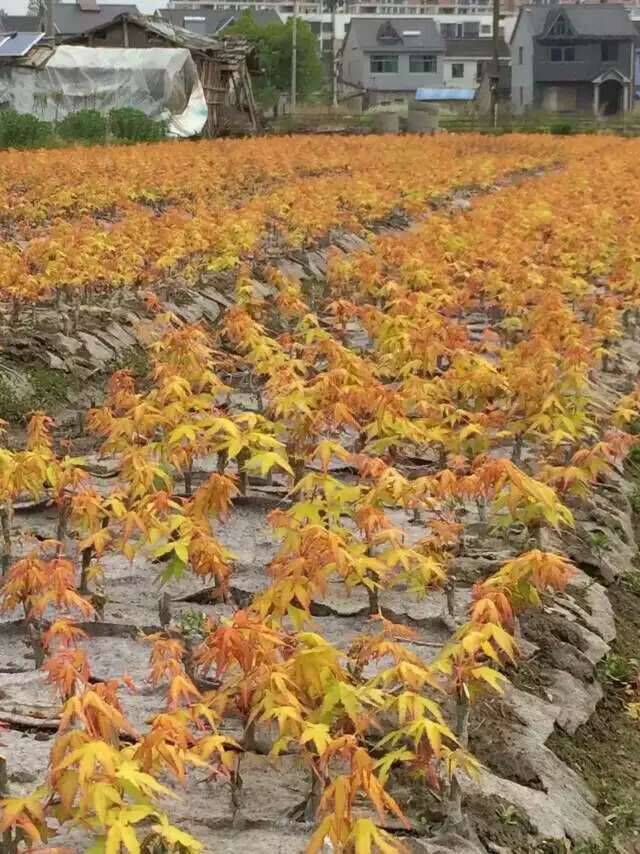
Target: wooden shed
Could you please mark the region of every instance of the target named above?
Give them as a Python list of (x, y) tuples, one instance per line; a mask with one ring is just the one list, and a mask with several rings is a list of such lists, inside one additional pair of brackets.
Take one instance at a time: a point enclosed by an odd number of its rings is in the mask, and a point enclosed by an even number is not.
[(258, 131), (259, 118), (251, 82), (251, 71), (257, 61), (255, 46), (242, 36), (212, 37), (193, 32), (163, 20), (153, 20), (131, 13), (124, 13), (107, 22), (80, 34), (64, 39), (64, 43), (94, 47), (123, 47), (128, 48), (175, 47), (187, 48), (191, 53), (196, 65), (208, 107), (208, 118), (204, 133), (211, 138), (223, 132), (225, 127), (225, 111), (229, 108), (239, 110), (246, 114), (251, 132)]

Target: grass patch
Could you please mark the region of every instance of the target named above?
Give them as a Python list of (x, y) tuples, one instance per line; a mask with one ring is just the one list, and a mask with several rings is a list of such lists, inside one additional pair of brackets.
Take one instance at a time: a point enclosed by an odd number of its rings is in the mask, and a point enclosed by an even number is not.
[(616, 852), (637, 851), (640, 844), (640, 800), (637, 795), (640, 784), (640, 722), (631, 718), (627, 711), (627, 704), (638, 696), (638, 639), (640, 632), (640, 593), (638, 579), (630, 579), (608, 589), (617, 618), (618, 635), (613, 650), (601, 664), (599, 675), (604, 685), (605, 695), (592, 718), (571, 737), (559, 732), (553, 733), (547, 745), (565, 762), (582, 776), (597, 797), (597, 808), (608, 819), (602, 843), (582, 843), (574, 847), (575, 854), (612, 854)]
[(132, 347), (124, 352), (108, 366), (106, 373), (109, 375), (114, 372), (120, 370), (126, 370), (130, 371), (136, 381), (136, 384), (144, 386), (148, 381), (151, 368), (148, 352), (140, 347)]
[(32, 412), (39, 410), (50, 410), (69, 403), (68, 394), (80, 391), (83, 387), (82, 380), (70, 374), (50, 368), (38, 362), (21, 366), (20, 376), (23, 381), (17, 381), (12, 372), (6, 372), (4, 377), (0, 366), (0, 418), (12, 423), (23, 423)]

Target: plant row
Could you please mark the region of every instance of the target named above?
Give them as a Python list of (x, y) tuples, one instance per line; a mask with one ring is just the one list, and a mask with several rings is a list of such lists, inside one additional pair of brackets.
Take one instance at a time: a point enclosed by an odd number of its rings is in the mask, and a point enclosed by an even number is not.
[[(67, 153), (48, 151), (31, 154), (27, 166), (10, 153), (0, 157), (0, 185), (5, 184), (3, 223), (6, 239), (0, 248), (1, 295), (18, 305), (61, 295), (76, 300), (87, 294), (127, 287), (146, 287), (168, 281), (196, 282), (202, 277), (233, 266), (248, 253), (268, 256), (314, 242), (336, 229), (362, 233), (366, 226), (396, 213), (413, 215), (461, 187), (485, 188), (515, 172), (550, 165), (559, 155), (552, 146), (532, 147), (525, 138), (498, 142), (479, 138), (470, 141), (338, 140), (269, 140), (158, 144), (158, 148), (113, 148), (107, 155), (90, 148)], [(370, 145), (376, 145), (376, 169), (371, 168)]]
[[(639, 168), (635, 143), (614, 144), (616, 160), (577, 158), (563, 170), (475, 200), (467, 214), (439, 213), (406, 235), (377, 238), (372, 251), (334, 258), (323, 291), (270, 271), (276, 299), (258, 300), (245, 270), (237, 278), (234, 303), (216, 331), (185, 325), (153, 299), (148, 304), (153, 318), (144, 331), (152, 365), (148, 384), (138, 389), (127, 370), (113, 374), (104, 406), (91, 411), (88, 426), (120, 473), (116, 483), (100, 490), (82, 460), (55, 453), (46, 416), (32, 418), (25, 447), (0, 450), (0, 492), (6, 573), (0, 603), (5, 610), (21, 609), (37, 665), (43, 668), (61, 698), (60, 726), (45, 783), (31, 797), (5, 799), (0, 827), (14, 851), (58, 838), (59, 827), (79, 826), (93, 839), (94, 852), (183, 851), (202, 851), (201, 843), (174, 826), (159, 802), (167, 775), (179, 783), (202, 766), (229, 788), (230, 811), (242, 809), (242, 757), (266, 738), (273, 757), (293, 752), (308, 771), (309, 791), (299, 817), (316, 822), (307, 850), (317, 853), (328, 838), (336, 851), (402, 851), (401, 833), (390, 833), (391, 822), (409, 828), (405, 807), (395, 795), (399, 775), (440, 794), (447, 829), (469, 833), (460, 777), (482, 773), (469, 748), (469, 728), (477, 695), (503, 689), (518, 657), (518, 615), (564, 589), (573, 575), (562, 549), (562, 534), (636, 441), (625, 429), (640, 417), (640, 389), (631, 385), (600, 393), (603, 377), (612, 382), (617, 339), (637, 332), (638, 215), (618, 201), (633, 195)], [(117, 680), (95, 683), (77, 618), (94, 616), (110, 583), (101, 563), (108, 552), (143, 558), (162, 583), (192, 572), (224, 598), (233, 580), (234, 562), (219, 533), (236, 500), (263, 485), (280, 492), (284, 501), (268, 517), (279, 551), (264, 570), (269, 584), (230, 617), (205, 620), (191, 632), (173, 623), (164, 598), (164, 630), (150, 638), (150, 682), (166, 688), (166, 704), (140, 733), (122, 713)], [(418, 632), (392, 621), (385, 603), (394, 590), (408, 597), (443, 596), (452, 635), (434, 654), (422, 654)], [(313, 606), (334, 583), (366, 598), (371, 619), (366, 630), (339, 647), (318, 632)], [(25, 494), (50, 496), (59, 509), (56, 539), (31, 548), (12, 534), (12, 506)], [(513, 553), (499, 567), (475, 577), (469, 607), (461, 605), (459, 570), (472, 531), (476, 540), (501, 534)], [(248, 378), (256, 400), (255, 412), (234, 411), (231, 385), (239, 374)]]

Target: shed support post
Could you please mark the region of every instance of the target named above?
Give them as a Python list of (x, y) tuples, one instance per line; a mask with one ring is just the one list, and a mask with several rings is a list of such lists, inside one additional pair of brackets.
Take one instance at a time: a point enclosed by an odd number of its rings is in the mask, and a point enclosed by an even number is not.
[(55, 28), (54, 15), (53, 0), (47, 0), (46, 5), (46, 32), (47, 38), (53, 41), (55, 37)]
[(600, 108), (600, 83), (594, 83), (593, 106), (594, 115), (597, 117), (599, 116)]

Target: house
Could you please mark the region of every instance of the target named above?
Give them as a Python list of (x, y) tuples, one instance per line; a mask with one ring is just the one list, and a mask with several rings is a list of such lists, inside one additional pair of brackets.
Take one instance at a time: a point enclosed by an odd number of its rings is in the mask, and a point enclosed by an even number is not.
[[(135, 4), (127, 3), (107, 3), (99, 4), (94, 0), (79, 0), (73, 3), (54, 3), (53, 7), (54, 27), (56, 35), (63, 37), (72, 36), (104, 24), (110, 21), (118, 15), (129, 13), (138, 14), (138, 10)], [(42, 23), (43, 30), (46, 24), (44, 16)]]
[[(183, 6), (178, 8), (169, 8), (159, 9), (154, 13), (154, 17), (166, 20), (173, 24), (203, 35), (217, 35), (236, 22), (243, 13), (243, 10), (226, 9), (222, 10), (206, 8), (199, 6), (187, 7)], [(258, 8), (247, 11), (258, 26), (282, 22), (280, 16), (274, 10), (263, 10)]]
[(635, 71), (634, 64), (636, 31), (624, 6), (615, 4), (581, 5), (529, 6), (520, 10), (510, 42), (512, 61), (512, 106), (515, 112), (534, 109), (556, 112), (590, 111), (596, 115), (610, 115), (632, 109)]
[(201, 133), (207, 120), (207, 106), (192, 54), (185, 48), (133, 50), (114, 47), (100, 48), (65, 45), (54, 46), (45, 42), (44, 33), (14, 33), (0, 47), (0, 106), (50, 122), (57, 122), (78, 111), (90, 107), (103, 113), (120, 108), (134, 106), (150, 118), (166, 121), (168, 131), (172, 136), (187, 137)]
[[(94, 0), (76, 0), (76, 2), (54, 2), (53, 9), (55, 35), (64, 37), (77, 34), (111, 20), (118, 15), (129, 12), (138, 13), (137, 5), (130, 3), (105, 3), (99, 4)], [(44, 31), (46, 27), (46, 13), (41, 15), (13, 15), (1, 14), (0, 19), (0, 26), (4, 32), (35, 32)]]
[(359, 91), (364, 94), (369, 106), (374, 106), (383, 102), (404, 103), (413, 98), (418, 88), (442, 88), (442, 69), (445, 44), (432, 18), (397, 18), (392, 20), (373, 17), (352, 18), (343, 44), (340, 75), (342, 84), (348, 92)]
[(475, 109), (479, 115), (491, 115), (494, 104), (494, 97), (497, 98), (497, 103), (499, 114), (505, 109), (510, 110), (511, 102), (511, 65), (510, 60), (500, 60), (496, 88), (496, 78), (493, 61), (485, 62), (475, 95)]
[(209, 136), (219, 135), (225, 129), (225, 115), (230, 108), (247, 113), (251, 131), (256, 132), (258, 124), (258, 115), (252, 89), (250, 69), (256, 56), (256, 48), (243, 36), (231, 36), (221, 39), (196, 33), (162, 20), (146, 18), (138, 14), (125, 13), (99, 26), (65, 40), (69, 44), (91, 47), (121, 47), (138, 49), (163, 47), (186, 48), (192, 55), (207, 103), (208, 117), (205, 133)]
[[(453, 87), (465, 89), (474, 88), (478, 86), (486, 67), (493, 62), (493, 40), (488, 38), (456, 38), (446, 40), (446, 49), (443, 61), (443, 84), (447, 87)], [(501, 38), (498, 43), (499, 61), (501, 65), (508, 64), (510, 55), (508, 46)]]
[(38, 16), (28, 15), (16, 15), (0, 14), (0, 28), (4, 33), (13, 32), (38, 32), (42, 30), (41, 21)]

